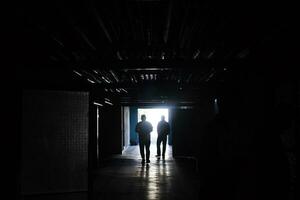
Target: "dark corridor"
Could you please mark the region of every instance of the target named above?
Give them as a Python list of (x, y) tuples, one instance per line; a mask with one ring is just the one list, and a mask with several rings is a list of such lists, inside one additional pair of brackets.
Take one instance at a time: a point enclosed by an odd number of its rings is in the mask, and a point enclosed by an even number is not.
[[(3, 182), (13, 190), (9, 195), (16, 199), (49, 199), (53, 200), (68, 199), (143, 199), (260, 200), (271, 199), (294, 200), (296, 183), (296, 135), (299, 131), (299, 77), (295, 69), (292, 32), (294, 16), (293, 5), (286, 2), (226, 1), (206, 0), (190, 1), (168, 0), (48, 0), (40, 1), (30, 0), (15, 2), (11, 13), (16, 21), (10, 23), (15, 27), (10, 33), (13, 50), (11, 62), (5, 68), (10, 72), (3, 72), (3, 95), (13, 98), (1, 98), (8, 102), (3, 104), (4, 128), (10, 130), (2, 133), (9, 139), (3, 139), (4, 153), (8, 158), (2, 166), (7, 168)], [(168, 108), (170, 131), (165, 159), (156, 158), (156, 144), (150, 145), (150, 164), (142, 165), (135, 125), (138, 121), (138, 108), (151, 108), (155, 107)], [(156, 134), (156, 126), (151, 134)]]

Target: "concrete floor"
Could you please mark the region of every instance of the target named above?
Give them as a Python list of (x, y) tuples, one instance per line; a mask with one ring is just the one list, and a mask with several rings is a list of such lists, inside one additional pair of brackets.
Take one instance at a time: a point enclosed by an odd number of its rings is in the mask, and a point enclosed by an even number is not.
[[(92, 173), (92, 190), (88, 192), (83, 192), (56, 194), (46, 194), (26, 196), (22, 197), (23, 200), (40, 200), (38, 199), (48, 200), (111, 200), (115, 199), (120, 200), (183, 200), (206, 199), (231, 199), (229, 198), (210, 198), (212, 193), (215, 196), (222, 195), (224, 191), (214, 187), (220, 184), (211, 183), (213, 186), (206, 192), (201, 185), (199, 174), (196, 172), (195, 161), (186, 159), (172, 159), (172, 146), (167, 146), (167, 151), (165, 160), (156, 158), (156, 145), (152, 144), (150, 149), (151, 153), (150, 160), (151, 164), (142, 164), (138, 146), (131, 146), (124, 151), (122, 155), (116, 155), (102, 163), (101, 167)], [(256, 199), (251, 197), (252, 191), (246, 192), (243, 193), (251, 198), (243, 196), (236, 199)], [(294, 192), (291, 191), (290, 197), (284, 199), (294, 199)], [(248, 187), (244, 185), (244, 189)], [(225, 182), (229, 184), (232, 182)]]
[(173, 160), (172, 155), (172, 150), (171, 146), (168, 146), (165, 160), (155, 158), (156, 147), (152, 143), (150, 151), (151, 151), (150, 164), (141, 164), (141, 160), (139, 154), (139, 150), (138, 146), (131, 146), (124, 152), (122, 156), (116, 156), (107, 162), (105, 166), (95, 172), (94, 181), (93, 199), (109, 200), (113, 199), (124, 200), (152, 200), (156, 199), (165, 200), (170, 199), (175, 200), (179, 200), (183, 199), (188, 200), (198, 199), (199, 183), (195, 171), (195, 167), (193, 162)]
[[(119, 157), (119, 158), (138, 159), (140, 158), (140, 154), (138, 145), (136, 146), (131, 146), (127, 147)], [(156, 160), (156, 158), (155, 156), (157, 151), (156, 147), (156, 143), (154, 142), (152, 142), (150, 146), (150, 160)], [(166, 153), (165, 158), (168, 160), (172, 159), (172, 146), (167, 145), (166, 149)], [(162, 148), (162, 143), (161, 145), (161, 150)]]
[(165, 160), (156, 158), (156, 145), (152, 143), (150, 148), (151, 154), (150, 158), (151, 164), (143, 164), (142, 165), (138, 146), (131, 146), (126, 149), (123, 154), (114, 156), (107, 160), (100, 168), (93, 172), (92, 177), (93, 190), (89, 192), (91, 198), (88, 198), (88, 193), (83, 192), (46, 195), (25, 196), (21, 199), (28, 200), (35, 200), (39, 199), (52, 200), (85, 200), (89, 199), (96, 200), (111, 200), (115, 199), (120, 200), (188, 200), (200, 199), (198, 195), (200, 184), (195, 171), (195, 163), (188, 160), (174, 160), (172, 157), (172, 147), (167, 145)]

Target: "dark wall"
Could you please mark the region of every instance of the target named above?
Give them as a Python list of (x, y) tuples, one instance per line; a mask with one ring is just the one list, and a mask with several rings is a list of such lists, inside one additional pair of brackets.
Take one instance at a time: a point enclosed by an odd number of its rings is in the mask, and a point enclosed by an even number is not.
[[(295, 123), (295, 112), (297, 108), (294, 98), (297, 90), (293, 90), (295, 84), (292, 75), (288, 81), (288, 76), (280, 76), (271, 73), (267, 70), (255, 69), (255, 65), (261, 66), (254, 62), (243, 66), (238, 66), (224, 76), (225, 82), (218, 85), (217, 97), (219, 101), (219, 113), (208, 123), (205, 137), (203, 138), (200, 150), (200, 172), (203, 177), (204, 186), (202, 192), (203, 198), (212, 199), (222, 198), (225, 199), (265, 199), (270, 197), (280, 199), (288, 199), (292, 184), (291, 170), (292, 166), (288, 159), (289, 151), (293, 152), (295, 128), (293, 124)], [(284, 137), (287, 141), (283, 141)]]
[(22, 131), (22, 149), (21, 176), (22, 194), (63, 192), (87, 190), (88, 148), (88, 122), (89, 94), (85, 92), (51, 91), (26, 90), (23, 92)]
[(213, 98), (211, 101), (207, 100), (208, 101), (203, 102), (197, 106), (193, 107), (174, 108), (170, 109), (170, 115), (172, 119), (171, 124), (173, 136), (173, 156), (191, 156), (198, 157), (199, 153), (199, 147), (202, 139), (206, 132), (205, 128), (208, 122), (212, 119), (215, 114), (213, 104)]
[(122, 140), (121, 108), (121, 106), (104, 106), (106, 107), (101, 107), (100, 112), (100, 138), (99, 136), (100, 144), (100, 160), (102, 157), (102, 159), (107, 157), (113, 154), (121, 154), (123, 149)]

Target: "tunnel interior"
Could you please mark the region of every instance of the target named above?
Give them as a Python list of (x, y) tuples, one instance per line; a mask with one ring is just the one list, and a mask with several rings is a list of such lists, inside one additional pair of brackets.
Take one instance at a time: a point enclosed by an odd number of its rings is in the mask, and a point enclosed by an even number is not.
[[(4, 104), (7, 110), (7, 126), (9, 130), (10, 143), (7, 152), (15, 152), (8, 156), (17, 169), (10, 174), (15, 174), (13, 193), (17, 199), (124, 199), (137, 197), (141, 199), (277, 199), (294, 200), (296, 187), (296, 135), (299, 131), (299, 77), (294, 68), (292, 47), (295, 42), (292, 37), (292, 5), (284, 2), (238, 2), (156, 0), (119, 0), (107, 1), (85, 0), (47, 0), (17, 2), (13, 14), (18, 20), (16, 31), (11, 33), (16, 43), (13, 59), (16, 63), (15, 67), (6, 67), (14, 70), (3, 75), (8, 96), (14, 96), (14, 100)], [(143, 113), (152, 124), (150, 165), (141, 165), (137, 133), (135, 128)], [(167, 143), (167, 155), (166, 160), (156, 158), (157, 123), (164, 114), (170, 127)], [(14, 86), (8, 88), (13, 75)]]

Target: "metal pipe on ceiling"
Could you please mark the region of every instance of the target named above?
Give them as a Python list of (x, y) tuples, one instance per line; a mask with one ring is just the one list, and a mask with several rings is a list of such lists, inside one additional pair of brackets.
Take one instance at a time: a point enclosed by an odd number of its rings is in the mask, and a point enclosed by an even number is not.
[(98, 11), (97, 11), (95, 6), (92, 6), (92, 11), (94, 15), (95, 16), (97, 21), (99, 25), (103, 31), (109, 42), (112, 43), (112, 39), (102, 19), (98, 13)]
[(91, 73), (85, 70), (82, 70), (81, 73), (78, 73), (78, 71), (74, 70), (73, 71), (73, 72), (79, 75), (80, 74), (82, 74), (79, 76), (82, 76), (86, 78), (87, 78), (88, 81), (92, 83), (96, 83), (96, 82), (100, 84), (101, 82), (98, 78)]
[(116, 81), (117, 82), (119, 82), (119, 79), (117, 75), (115, 74), (113, 70), (109, 70), (109, 71)]
[(168, 41), (170, 27), (172, 14), (172, 0), (170, 0), (168, 8), (168, 12), (167, 17), (165, 31), (164, 38), (164, 42), (167, 43)]
[(86, 34), (82, 31), (81, 30), (79, 27), (75, 27), (75, 30), (80, 34), (83, 39), (88, 45), (92, 50), (96, 50), (96, 48), (89, 39)]

